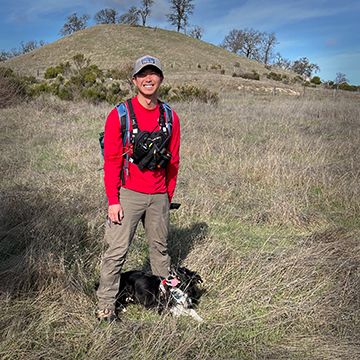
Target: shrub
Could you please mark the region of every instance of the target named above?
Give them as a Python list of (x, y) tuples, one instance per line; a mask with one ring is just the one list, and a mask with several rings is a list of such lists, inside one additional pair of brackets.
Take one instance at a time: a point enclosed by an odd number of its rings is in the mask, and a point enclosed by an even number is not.
[(312, 78), (310, 82), (313, 84), (318, 85), (322, 84), (321, 83), (320, 77), (316, 76)]
[(278, 74), (274, 72), (270, 72), (267, 76), (268, 79), (271, 79), (275, 81), (281, 81), (282, 79), (282, 78), (281, 74)]
[(170, 97), (171, 86), (167, 84), (162, 84), (159, 89), (158, 91), (158, 95), (160, 99), (168, 100)]
[(208, 89), (204, 88), (199, 88), (195, 86), (191, 85), (183, 85), (185, 86), (180, 86), (176, 89), (173, 90), (174, 95), (171, 98), (171, 100), (179, 101), (183, 102), (187, 101), (198, 100), (204, 102), (217, 103), (219, 99), (218, 95), (216, 92), (212, 93)]
[(56, 78), (60, 73), (61, 75), (61, 69), (59, 67), (53, 68), (55, 67), (49, 67), (46, 71), (44, 75), (44, 78), (47, 79), (52, 79)]
[(217, 66), (213, 65), (211, 67), (212, 70), (217, 70)]
[(223, 69), (219, 72), (223, 75), (225, 74), (225, 70)]
[(27, 94), (29, 98), (34, 98), (40, 96), (40, 94), (50, 92), (50, 85), (45, 82), (41, 82), (43, 83), (31, 85), (27, 90)]
[(234, 72), (232, 75), (232, 77), (237, 77), (237, 74)]
[(95, 87), (85, 88), (81, 93), (81, 98), (87, 100), (88, 100), (93, 103), (99, 103), (105, 100), (106, 98), (106, 94), (103, 87), (102, 89), (101, 85), (100, 87)]
[(119, 83), (115, 82), (107, 89), (106, 94), (106, 100), (109, 104), (114, 105), (118, 104), (119, 103), (124, 100), (127, 95), (128, 97), (129, 91), (127, 90), (122, 90)]
[(245, 79), (256, 80), (260, 80), (260, 75), (258, 73), (255, 72), (251, 73), (245, 73), (240, 76)]
[(299, 75), (295, 76), (292, 80), (293, 83), (299, 82), (303, 82), (304, 79)]
[(352, 86), (346, 83), (341, 84), (339, 85), (339, 89), (347, 91), (354, 91), (358, 90), (356, 88), (356, 86)]
[(0, 68), (0, 108), (4, 108), (9, 107), (16, 104), (25, 99), (26, 95), (27, 84), (26, 83), (25, 78), (22, 80), (13, 73), (12, 69), (8, 68)]
[(288, 84), (290, 81), (289, 77), (285, 74), (283, 74), (282, 77), (282, 81), (284, 84)]
[(121, 74), (120, 70), (116, 69), (112, 69), (107, 71), (106, 76), (107, 78), (111, 78), (116, 80), (120, 80), (122, 77), (122, 72)]

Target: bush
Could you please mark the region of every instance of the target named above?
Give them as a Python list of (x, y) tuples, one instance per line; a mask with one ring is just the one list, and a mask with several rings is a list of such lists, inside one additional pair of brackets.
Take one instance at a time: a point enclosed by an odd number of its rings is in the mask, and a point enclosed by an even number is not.
[(282, 81), (284, 84), (288, 84), (290, 81), (289, 77), (285, 74), (283, 75), (282, 76)]
[(125, 96), (126, 98), (129, 94), (129, 90), (122, 90), (119, 83), (115, 82), (107, 89), (106, 94), (106, 100), (109, 104), (114, 105), (115, 105), (125, 100)]
[(89, 101), (96, 104), (106, 100), (106, 94), (104, 90), (105, 89), (100, 86), (99, 87), (95, 87), (85, 88), (81, 93), (81, 98)]
[(302, 83), (304, 79), (299, 75), (295, 76), (292, 80), (292, 83), (300, 82)]
[(159, 89), (158, 91), (158, 95), (160, 99), (169, 100), (170, 98), (170, 96), (171, 86), (167, 84), (162, 84)]
[(339, 85), (339, 89), (347, 91), (357, 91), (357, 88), (359, 87), (348, 85), (350, 84), (344, 83)]
[(44, 75), (44, 78), (47, 79), (52, 79), (56, 78), (60, 73), (61, 75), (61, 71), (60, 67), (57, 66), (56, 68), (52, 67), (49, 67), (46, 71)]
[(4, 108), (12, 106), (16, 104), (25, 99), (27, 86), (26, 78), (21, 79), (13, 73), (12, 69), (8, 68), (0, 68), (0, 108)]
[(225, 70), (223, 69), (219, 72), (223, 75), (225, 74)]
[(260, 80), (260, 75), (258, 73), (254, 72), (250, 73), (245, 73), (240, 76), (245, 79), (256, 80)]
[(27, 92), (28, 97), (30, 98), (34, 98), (39, 96), (43, 93), (51, 92), (50, 91), (50, 86), (45, 82), (41, 82), (43, 83), (31, 85), (28, 89)]
[(195, 86), (191, 85), (185, 85), (173, 90), (174, 95), (171, 98), (171, 100), (179, 101), (183, 102), (188, 101), (198, 100), (204, 102), (217, 103), (219, 99), (218, 95), (216, 92), (212, 93), (208, 89), (204, 88), (199, 88)]
[(318, 85), (322, 84), (321, 83), (320, 77), (316, 76), (312, 78), (310, 82), (313, 84)]
[(106, 77), (109, 78), (113, 79), (118, 80), (122, 79), (123, 75), (121, 71), (117, 69), (110, 69), (112, 70), (108, 70), (106, 74)]
[(271, 79), (275, 81), (281, 81), (282, 79), (282, 78), (281, 74), (278, 74), (274, 72), (270, 72), (267, 76), (268, 79)]

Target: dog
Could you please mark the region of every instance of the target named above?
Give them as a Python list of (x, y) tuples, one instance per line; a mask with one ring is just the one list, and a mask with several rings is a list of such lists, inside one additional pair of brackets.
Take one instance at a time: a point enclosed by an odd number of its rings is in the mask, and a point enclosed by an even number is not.
[(129, 303), (142, 304), (148, 309), (157, 308), (159, 315), (167, 310), (174, 316), (179, 316), (181, 315), (190, 316), (201, 323), (202, 319), (193, 308), (198, 299), (198, 289), (197, 285), (203, 281), (199, 274), (184, 267), (177, 267), (172, 265), (169, 270), (169, 277), (166, 279), (137, 270), (125, 272), (121, 274), (120, 288), (119, 291), (117, 305), (126, 311), (126, 307)]

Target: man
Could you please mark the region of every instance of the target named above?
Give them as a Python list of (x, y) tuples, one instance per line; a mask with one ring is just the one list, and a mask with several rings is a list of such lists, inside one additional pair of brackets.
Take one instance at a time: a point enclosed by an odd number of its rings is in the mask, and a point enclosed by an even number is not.
[[(130, 111), (129, 106), (133, 108), (140, 133), (135, 135), (132, 130), (133, 141), (129, 147), (124, 147), (118, 111), (114, 108), (109, 115), (105, 124), (104, 147), (104, 177), (105, 189), (108, 200), (108, 220), (105, 233), (105, 240), (109, 246), (103, 257), (100, 279), (100, 283), (97, 293), (99, 302), (97, 315), (99, 320), (111, 322), (118, 319), (115, 310), (115, 304), (120, 285), (121, 271), (130, 245), (140, 219), (142, 218), (149, 247), (150, 261), (153, 274), (164, 278), (168, 277), (168, 269), (170, 265), (170, 258), (168, 254), (167, 243), (169, 228), (169, 213), (170, 203), (174, 193), (178, 171), (179, 161), (180, 129), (178, 116), (173, 112), (171, 134), (167, 131), (166, 136), (162, 133), (165, 127), (160, 128), (160, 105), (157, 98), (159, 88), (164, 78), (160, 61), (153, 56), (147, 55), (135, 60), (132, 81), (138, 89), (138, 95), (131, 99), (131, 104), (126, 105)], [(166, 165), (154, 167), (148, 164), (143, 168), (135, 160), (137, 156), (137, 149), (152, 148), (153, 143), (149, 143), (149, 138), (159, 147), (163, 146), (167, 161)], [(131, 157), (125, 166), (125, 158), (128, 151)], [(165, 140), (160, 143), (157, 139), (165, 136)], [(130, 131), (134, 127), (130, 123)]]

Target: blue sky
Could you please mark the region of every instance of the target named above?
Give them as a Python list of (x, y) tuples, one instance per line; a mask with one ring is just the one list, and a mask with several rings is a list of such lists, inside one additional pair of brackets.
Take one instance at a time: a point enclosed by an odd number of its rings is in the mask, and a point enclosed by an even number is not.
[[(274, 49), (284, 57), (293, 61), (306, 56), (311, 63), (317, 63), (321, 70), (317, 75), (324, 80), (334, 80), (338, 72), (345, 74), (350, 84), (360, 85), (360, 28), (359, 24), (360, 12), (360, 1), (356, 0), (247, 0), (194, 0), (195, 8), (194, 13), (189, 19), (189, 24), (204, 27), (203, 41), (219, 45), (232, 29), (252, 28), (259, 31), (274, 32), (279, 43)], [(58, 33), (66, 21), (66, 16), (76, 12), (79, 16), (87, 12), (91, 17), (87, 27), (94, 25), (93, 17), (100, 9), (115, 8), (120, 14), (127, 11), (131, 5), (140, 6), (140, 0), (27, 0), (2, 0), (0, 16), (0, 50), (9, 51), (14, 48), (19, 48), (21, 41), (25, 43), (31, 40), (43, 41), (50, 43), (60, 38)], [(166, 20), (165, 14), (169, 12), (168, 0), (156, 0), (146, 25), (155, 26), (169, 30), (175, 30)]]

